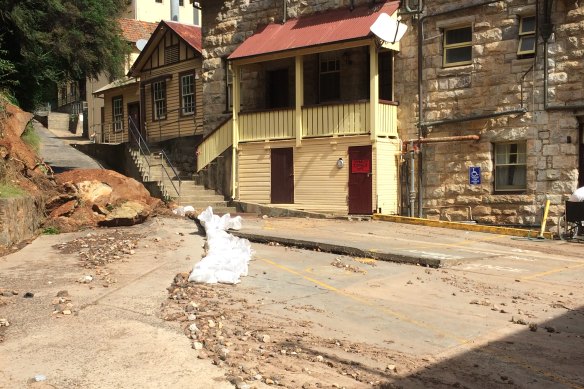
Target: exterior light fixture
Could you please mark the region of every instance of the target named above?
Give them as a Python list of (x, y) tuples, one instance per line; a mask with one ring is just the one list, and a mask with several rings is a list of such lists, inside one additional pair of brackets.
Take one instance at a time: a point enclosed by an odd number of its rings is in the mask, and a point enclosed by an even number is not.
[(339, 158), (336, 163), (336, 165), (339, 169), (343, 167), (344, 165), (344, 160), (341, 158)]

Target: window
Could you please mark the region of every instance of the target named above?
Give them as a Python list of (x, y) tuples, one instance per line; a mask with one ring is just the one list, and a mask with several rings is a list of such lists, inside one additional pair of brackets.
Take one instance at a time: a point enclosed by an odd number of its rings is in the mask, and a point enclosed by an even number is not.
[(522, 57), (533, 57), (535, 53), (536, 40), (536, 36), (535, 32), (536, 21), (535, 16), (529, 16), (520, 18), (519, 37), (519, 42), (517, 54)]
[(179, 0), (179, 6), (184, 6), (184, 0)]
[(163, 3), (163, 0), (155, 0), (156, 3)]
[(120, 96), (112, 98), (112, 108), (113, 122), (113, 126), (114, 132), (119, 132), (123, 131), (123, 98)]
[(443, 66), (446, 67), (463, 65), (472, 63), (472, 29), (470, 26), (461, 28), (447, 29), (444, 30), (444, 38), (443, 47), (444, 51), (443, 56)]
[(193, 74), (183, 74), (180, 78), (181, 102), (181, 115), (193, 115), (195, 112), (195, 78)]
[(340, 100), (340, 61), (338, 53), (325, 53), (320, 55), (319, 64), (320, 62), (319, 73), (319, 96), (321, 102), (327, 101)]
[(521, 191), (526, 189), (526, 143), (507, 143), (495, 144), (495, 191)]
[(163, 80), (152, 83), (153, 103), (153, 116), (154, 120), (161, 120), (166, 118), (166, 81)]

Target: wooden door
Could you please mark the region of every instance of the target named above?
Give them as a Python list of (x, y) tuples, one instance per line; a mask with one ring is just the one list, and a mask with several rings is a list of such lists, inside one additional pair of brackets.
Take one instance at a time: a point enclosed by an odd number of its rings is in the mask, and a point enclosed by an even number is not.
[(278, 148), (271, 150), (271, 204), (294, 204), (294, 181), (293, 158), (293, 148)]
[(357, 146), (349, 148), (349, 214), (367, 215), (372, 214), (372, 150), (371, 146)]
[(140, 103), (138, 102), (131, 102), (133, 103), (129, 103), (127, 107), (128, 111), (128, 118), (132, 120), (128, 123), (133, 122), (135, 125), (135, 129), (139, 131), (140, 131), (141, 126), (140, 113)]

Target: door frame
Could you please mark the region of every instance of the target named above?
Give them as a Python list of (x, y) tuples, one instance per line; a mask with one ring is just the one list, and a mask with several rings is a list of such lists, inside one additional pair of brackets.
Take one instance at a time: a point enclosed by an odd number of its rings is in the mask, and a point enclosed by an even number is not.
[[(373, 213), (373, 152), (371, 144), (363, 146), (350, 146), (348, 149), (349, 158), (348, 185), (348, 214), (354, 214), (369, 215)], [(368, 156), (369, 165), (368, 172), (358, 171), (368, 167), (364, 164), (360, 164), (355, 161), (354, 154), (363, 153)], [(360, 157), (359, 160), (367, 160), (367, 158)], [(365, 186), (360, 186), (364, 183)], [(361, 175), (366, 175), (365, 177)]]
[[(270, 203), (275, 204), (294, 204), (294, 152), (292, 147), (285, 147), (281, 148), (272, 148), (270, 151)], [(282, 170), (276, 171), (279, 167), (277, 166), (281, 161), (284, 167)], [(275, 191), (276, 185), (283, 185), (283, 188), (278, 187)], [(281, 157), (284, 159), (278, 160), (276, 159)], [(278, 157), (274, 158), (277, 153)]]

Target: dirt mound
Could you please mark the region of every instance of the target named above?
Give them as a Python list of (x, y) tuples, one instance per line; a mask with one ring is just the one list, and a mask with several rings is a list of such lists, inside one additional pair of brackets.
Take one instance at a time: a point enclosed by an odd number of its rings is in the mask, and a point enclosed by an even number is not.
[(10, 183), (25, 190), (35, 197), (48, 192), (55, 191), (55, 185), (48, 173), (50, 173), (42, 160), (30, 146), (23, 141), (21, 137), (33, 115), (23, 111), (19, 108), (5, 101), (0, 96), (0, 182)]
[(24, 132), (33, 115), (5, 101), (0, 98), (0, 181), (21, 188), (40, 201), (41, 207), (46, 203), (46, 216), (45, 227), (53, 227), (62, 232), (72, 232), (86, 227), (131, 225), (145, 221), (154, 212), (163, 214), (167, 213), (159, 199), (153, 198), (141, 183), (111, 170), (91, 169), (81, 169), (73, 170), (54, 176), (52, 170), (22, 138)]

